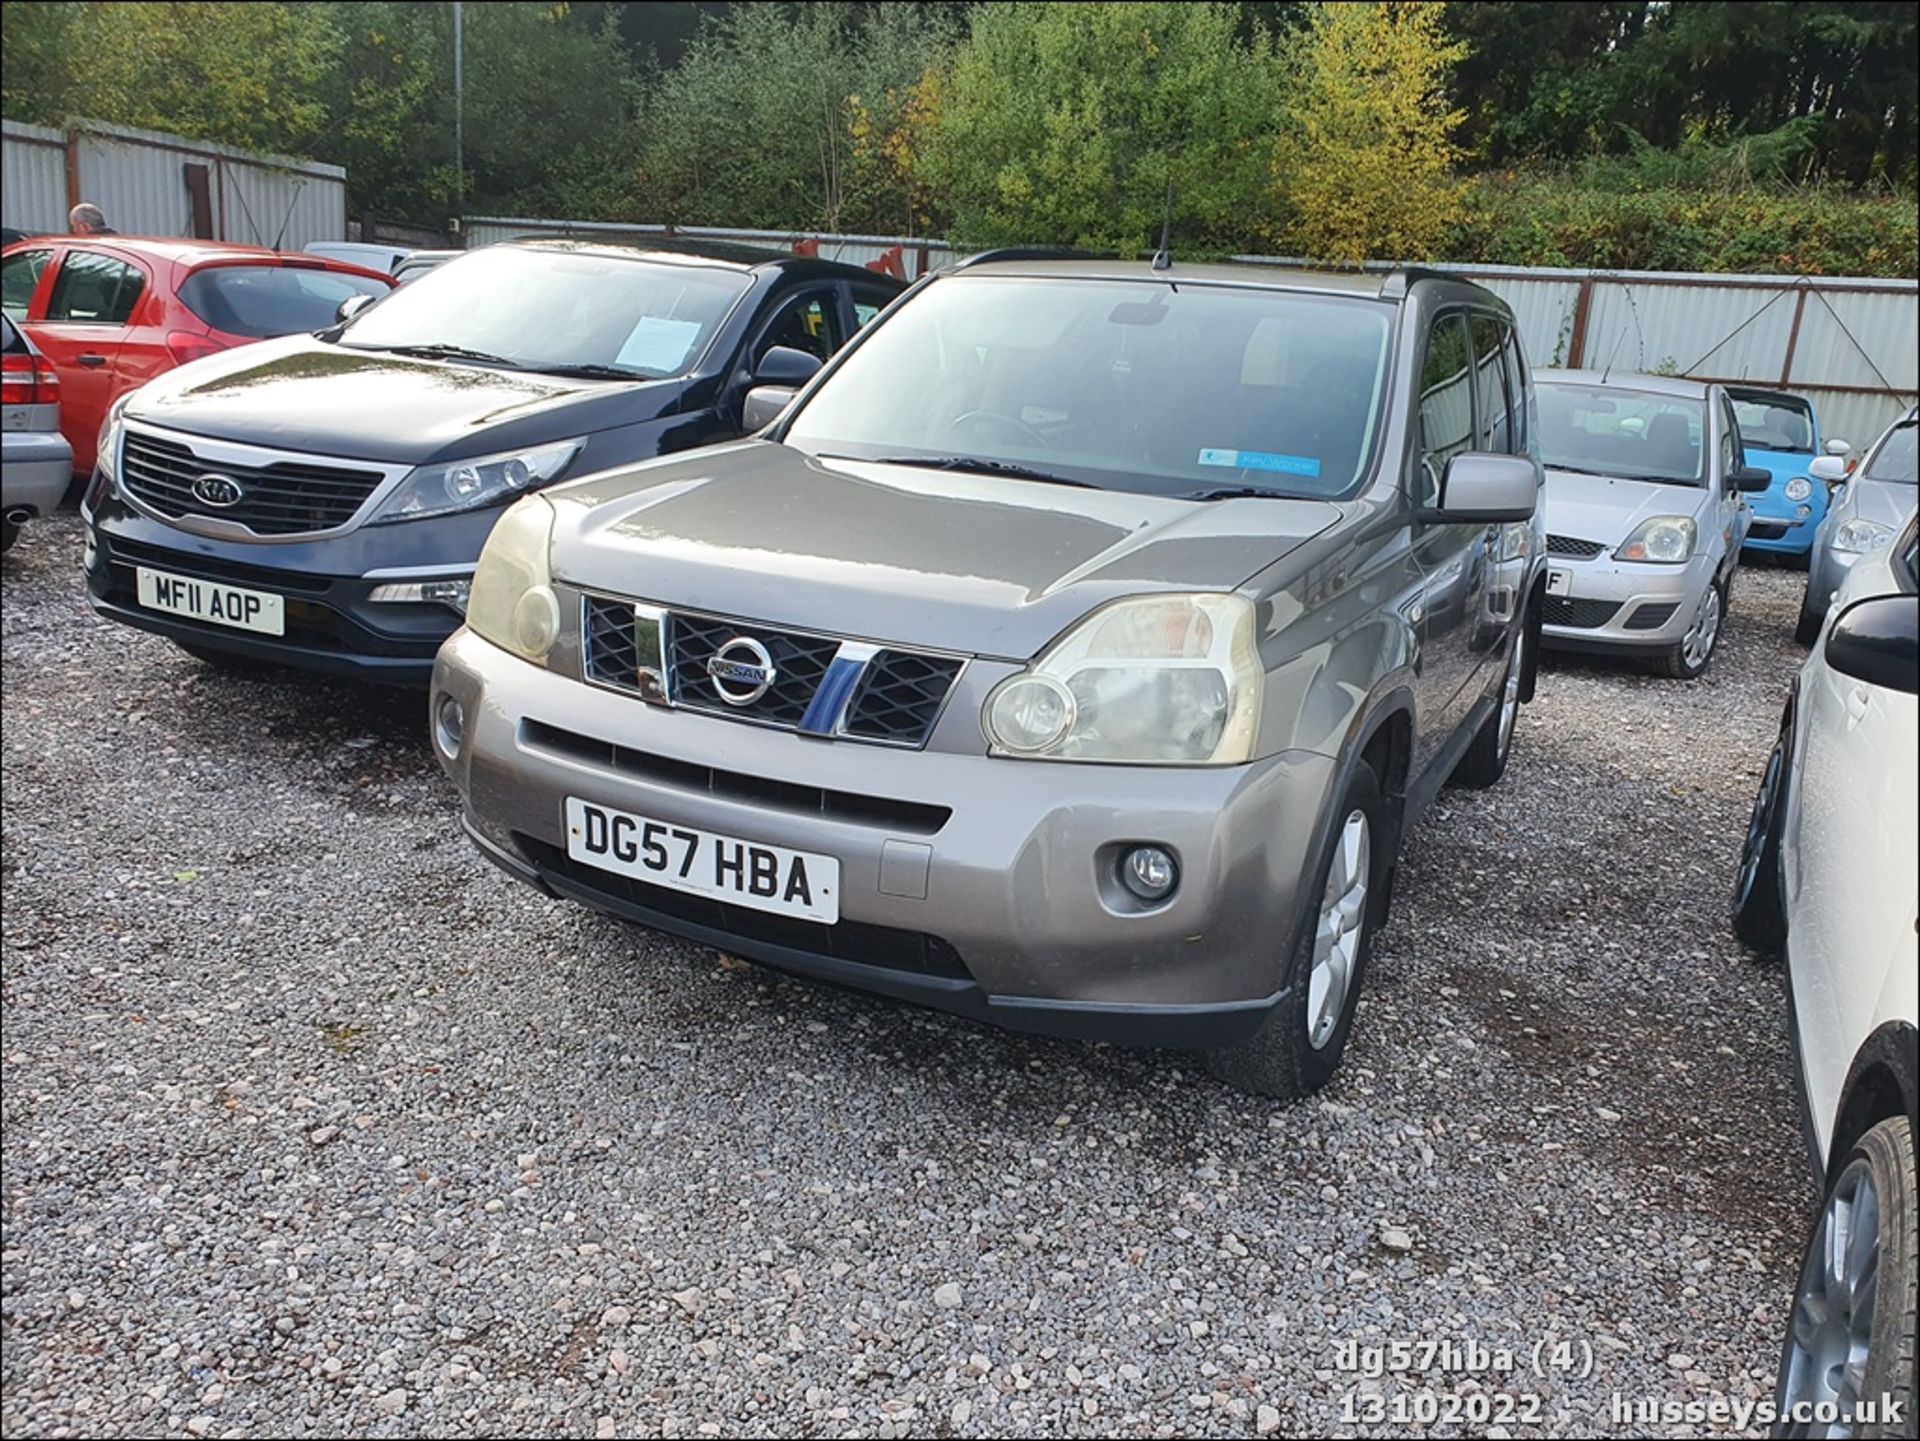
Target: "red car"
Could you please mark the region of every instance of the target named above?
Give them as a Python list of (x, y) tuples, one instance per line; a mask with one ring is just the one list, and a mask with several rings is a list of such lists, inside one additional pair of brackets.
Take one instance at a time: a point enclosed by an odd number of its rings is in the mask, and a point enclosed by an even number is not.
[(88, 474), (93, 466), (97, 436), (110, 406), (120, 396), (176, 365), (251, 341), (328, 327), (342, 301), (357, 295), (383, 296), (393, 286), (390, 276), (318, 256), (192, 239), (44, 236), (14, 242), (0, 257), (0, 309), (26, 332), (58, 374), (61, 393), (61, 428), (71, 445), (76, 473)]

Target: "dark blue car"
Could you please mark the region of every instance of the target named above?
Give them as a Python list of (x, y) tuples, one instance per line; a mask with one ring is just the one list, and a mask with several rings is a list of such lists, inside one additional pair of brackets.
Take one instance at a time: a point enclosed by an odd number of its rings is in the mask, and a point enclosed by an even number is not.
[(505, 505), (530, 488), (739, 436), (754, 427), (743, 411), (752, 385), (798, 385), (905, 287), (896, 279), (855, 267), (778, 252), (685, 243), (630, 244), (536, 241), (497, 245), (459, 257), (325, 330), (247, 346), (180, 367), (131, 394), (111, 411), (86, 499), (88, 591), (100, 615), (162, 634), (210, 664), (241, 668), (273, 663), (424, 686), (440, 643), (459, 625), (480, 547)]
[[(1773, 479), (1767, 490), (1747, 496), (1754, 518), (1743, 549), (1778, 554), (1804, 563), (1830, 499), (1826, 485), (1809, 474), (1812, 461), (1823, 452), (1817, 421), (1811, 404), (1802, 397), (1781, 390), (1729, 386), (1728, 393), (1733, 402), (1748, 465), (1767, 470)], [(1847, 453), (1843, 443), (1835, 453)]]

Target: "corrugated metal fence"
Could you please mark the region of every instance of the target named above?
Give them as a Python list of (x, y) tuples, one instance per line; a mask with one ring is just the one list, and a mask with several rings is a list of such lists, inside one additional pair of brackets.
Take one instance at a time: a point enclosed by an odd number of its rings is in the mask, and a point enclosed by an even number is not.
[[(1501, 296), (1512, 306), (1534, 365), (1648, 370), (1791, 389), (1809, 397), (1818, 408), (1823, 434), (1865, 445), (1914, 401), (1920, 385), (1920, 284), (1913, 280), (1591, 271), (1443, 264), (1434, 268), (1475, 280)], [(939, 241), (905, 237), (809, 235), (795, 232), (470, 216), (461, 226), (469, 248), (523, 235), (672, 235), (813, 250), (825, 258), (891, 270), (910, 280), (970, 253)], [(1241, 256), (1247, 262), (1303, 268), (1306, 262), (1281, 257)]]
[(341, 166), (246, 151), (229, 146), (94, 121), (79, 121), (63, 131), (9, 121), (0, 122), (0, 215), (8, 226), (31, 232), (64, 233), (70, 206), (84, 200), (101, 206), (112, 228), (129, 235), (188, 236), (297, 249), (314, 240), (341, 240), (346, 234), (346, 172)]

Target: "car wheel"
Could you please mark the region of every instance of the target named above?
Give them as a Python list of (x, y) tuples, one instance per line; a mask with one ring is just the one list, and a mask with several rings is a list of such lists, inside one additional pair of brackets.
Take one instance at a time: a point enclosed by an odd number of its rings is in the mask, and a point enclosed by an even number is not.
[(1751, 813), (1737, 874), (1732, 923), (1737, 936), (1749, 945), (1768, 954), (1779, 954), (1786, 941), (1787, 919), (1780, 883), (1779, 851), (1792, 747), (1792, 707), (1790, 701), (1783, 715), (1779, 735), (1767, 761)]
[[(1777, 1385), (1775, 1437), (1909, 1437), (1915, 1396), (1916, 1260), (1915, 1154), (1910, 1120), (1902, 1115), (1877, 1124), (1854, 1147), (1826, 1197), (1811, 1235), (1790, 1314)], [(1833, 1421), (1796, 1418), (1793, 1409), (1824, 1404), (1838, 1409)], [(1855, 1418), (1868, 1402), (1874, 1419)]]
[(1715, 582), (1703, 595), (1687, 632), (1676, 646), (1658, 658), (1656, 668), (1663, 674), (1676, 679), (1694, 679), (1704, 673), (1710, 663), (1718, 641), (1725, 615), (1726, 593), (1721, 582)]
[(1253, 1038), (1209, 1053), (1207, 1063), (1214, 1076), (1243, 1091), (1286, 1100), (1300, 1099), (1325, 1085), (1338, 1068), (1351, 1028), (1392, 861), (1388, 849), (1394, 833), (1379, 782), (1365, 762), (1359, 763), (1335, 810), (1335, 831), (1318, 870), (1301, 894), (1314, 898), (1296, 925), (1286, 972), (1286, 995)]
[(1454, 779), (1470, 787), (1490, 787), (1502, 777), (1507, 766), (1520, 706), (1520, 696), (1530, 631), (1524, 612), (1515, 618), (1515, 636), (1495, 710), (1483, 724), (1456, 769)]
[(1818, 639), (1825, 617), (1813, 611), (1803, 598), (1796, 622), (1794, 634), (1795, 641), (1803, 646), (1811, 647)]
[(278, 668), (268, 662), (185, 641), (175, 641), (179, 649), (212, 668), (238, 675), (267, 675)]

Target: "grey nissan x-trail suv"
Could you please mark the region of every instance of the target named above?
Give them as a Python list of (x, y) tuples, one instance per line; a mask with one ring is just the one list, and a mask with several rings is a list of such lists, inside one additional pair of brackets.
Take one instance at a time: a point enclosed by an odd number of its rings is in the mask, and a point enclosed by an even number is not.
[(1254, 267), (1084, 260), (1006, 253), (924, 280), (800, 392), (755, 392), (756, 437), (562, 484), (517, 503), (495, 527), (475, 574), (466, 625), (439, 652), (429, 710), (433, 743), (464, 795), (466, 828), (493, 861), (544, 891), (766, 963), (1026, 1031), (1203, 1050), (1223, 1078), (1269, 1095), (1298, 1096), (1326, 1082), (1340, 1060), (1405, 831), (1449, 776), (1487, 785), (1504, 771), (1518, 706), (1530, 694), (1544, 550), (1530, 382), (1508, 309), (1486, 289), (1437, 275), (1321, 276)]

